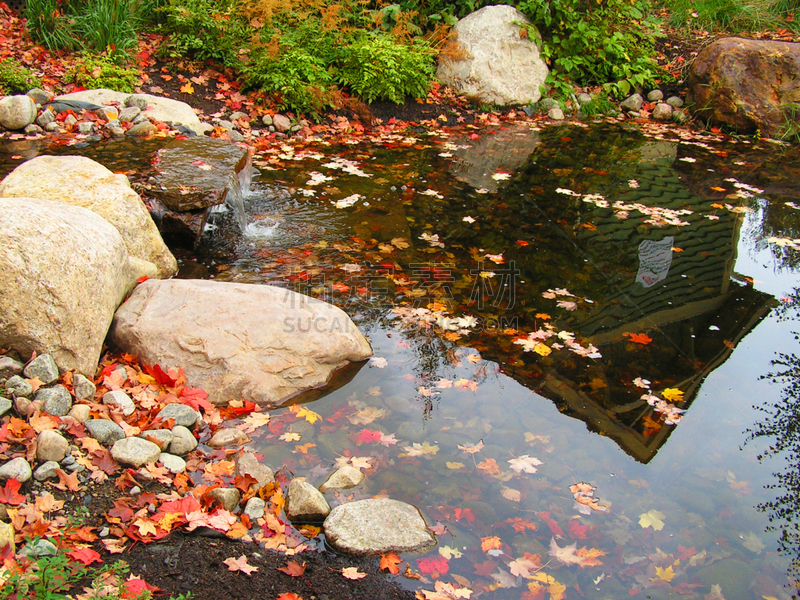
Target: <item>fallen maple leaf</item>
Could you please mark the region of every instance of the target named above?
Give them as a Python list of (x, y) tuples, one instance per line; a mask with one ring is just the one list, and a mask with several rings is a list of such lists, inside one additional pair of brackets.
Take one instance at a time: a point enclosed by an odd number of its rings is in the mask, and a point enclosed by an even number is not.
[(684, 392), (676, 388), (666, 388), (661, 394), (666, 401), (675, 402), (682, 402)]
[(670, 583), (675, 576), (672, 565), (666, 568), (666, 569), (656, 566), (656, 578), (651, 578), (651, 581), (657, 582), (659, 579)]
[(512, 470), (518, 473), (536, 473), (537, 471), (536, 466), (544, 464), (542, 462), (535, 458), (528, 455), (522, 455), (522, 456), (506, 461), (509, 463)]
[(550, 549), (549, 554), (558, 561), (566, 565), (576, 564), (579, 565), (584, 561), (582, 557), (576, 555), (577, 547), (577, 542), (564, 547), (559, 547), (554, 538), (551, 538)]
[(388, 554), (382, 555), (380, 565), (380, 570), (388, 570), (392, 574), (399, 574), (399, 569), (398, 565), (404, 561), (395, 552), (391, 552)]
[(359, 572), (357, 567), (347, 567), (342, 569), (342, 574), (345, 578), (353, 580), (357, 580), (365, 578), (368, 575), (365, 573)]
[(233, 572), (240, 571), (248, 575), (249, 575), (258, 570), (258, 567), (247, 564), (247, 557), (243, 555), (238, 558), (231, 557), (222, 561), (228, 566), (228, 570)]
[(481, 538), (481, 548), (484, 552), (488, 552), (489, 550), (501, 548), (502, 544), (501, 539), (497, 536), (489, 536), (491, 537)]
[(7, 481), (6, 485), (2, 488), (0, 488), (0, 503), (11, 505), (20, 505), (26, 501), (26, 496), (18, 494), (21, 484), (17, 479), (13, 478)]
[(187, 82), (186, 84), (180, 87), (180, 91), (183, 93), (189, 94), (193, 94), (195, 90), (191, 82)]
[(305, 561), (302, 565), (294, 561), (290, 561), (286, 566), (276, 569), (282, 572), (293, 577), (298, 577), (303, 575), (305, 571), (306, 567)]
[(276, 600), (303, 600), (303, 598), (291, 592), (287, 592), (278, 596)]
[(68, 475), (61, 469), (54, 470), (59, 479), (59, 483), (53, 486), (62, 491), (80, 491), (80, 483), (78, 479), (78, 473), (74, 472)]
[(66, 553), (68, 556), (78, 561), (87, 566), (95, 562), (103, 562), (99, 553), (88, 547), (83, 548)]
[(653, 340), (649, 336), (645, 334), (635, 333), (626, 333), (622, 335), (629, 337), (630, 342), (638, 343), (644, 345), (650, 344)]
[(664, 526), (663, 520), (666, 516), (662, 513), (654, 509), (639, 515), (639, 523), (642, 528), (652, 527), (656, 531), (660, 531)]

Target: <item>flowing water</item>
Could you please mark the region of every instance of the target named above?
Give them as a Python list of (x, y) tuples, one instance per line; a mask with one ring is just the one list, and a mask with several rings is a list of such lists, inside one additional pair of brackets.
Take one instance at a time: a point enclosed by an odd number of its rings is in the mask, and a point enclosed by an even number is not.
[[(722, 144), (712, 137), (600, 124), (537, 129), (529, 124), (499, 125), (477, 131), (363, 136), (338, 145), (300, 143), (255, 155), (258, 172), (243, 205), (248, 216), (244, 234), (209, 244), (198, 259), (216, 280), (280, 285), (339, 304), (369, 338), (376, 357), (320, 393), (299, 399), (321, 418), (305, 420), (287, 409), (274, 410), (269, 426), (250, 435), (266, 463), (320, 485), (337, 464), (352, 463), (366, 470), (367, 482), (332, 499), (334, 503), (380, 495), (415, 503), (438, 533), (439, 547), (424, 556), (403, 556), (423, 580), (403, 580), (409, 588), (433, 589), (434, 579), (472, 590), (472, 598), (667, 598), (784, 599), (792, 596), (791, 538), (778, 550), (797, 496), (776, 474), (799, 468), (780, 457), (758, 460), (775, 439), (749, 436), (769, 416), (754, 407), (780, 403), (785, 384), (771, 377), (778, 352), (794, 355), (800, 237), (800, 191), (795, 181), (800, 158), (795, 150), (766, 144)], [(789, 501), (758, 508), (784, 495)], [(783, 435), (797, 435), (789, 422)]]

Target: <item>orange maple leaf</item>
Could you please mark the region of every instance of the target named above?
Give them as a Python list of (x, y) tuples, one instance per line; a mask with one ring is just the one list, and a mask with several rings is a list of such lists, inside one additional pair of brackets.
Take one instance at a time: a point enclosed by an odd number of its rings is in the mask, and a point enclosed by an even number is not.
[(489, 550), (501, 548), (502, 542), (498, 536), (490, 536), (492, 537), (481, 538), (481, 548), (484, 552), (488, 552)]
[(643, 345), (647, 345), (653, 341), (649, 336), (645, 334), (635, 333), (624, 333), (623, 335), (628, 337), (631, 342), (638, 343)]
[(189, 94), (193, 94), (195, 90), (191, 82), (187, 82), (186, 84), (180, 87), (180, 91), (183, 93)]
[(391, 552), (388, 554), (382, 555), (380, 565), (380, 570), (388, 570), (392, 574), (399, 574), (399, 569), (398, 565), (403, 561), (395, 552)]
[(289, 561), (286, 566), (276, 569), (293, 577), (298, 577), (303, 575), (305, 571), (306, 567), (305, 561), (302, 565), (294, 561)]

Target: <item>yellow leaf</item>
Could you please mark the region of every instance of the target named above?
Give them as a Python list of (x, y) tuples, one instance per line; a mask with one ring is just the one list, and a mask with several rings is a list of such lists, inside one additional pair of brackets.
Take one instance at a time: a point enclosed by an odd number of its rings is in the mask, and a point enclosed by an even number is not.
[(195, 90), (194, 89), (191, 82), (187, 82), (186, 84), (180, 87), (180, 91), (183, 93), (189, 94), (193, 94)]
[(671, 402), (683, 402), (683, 396), (682, 398), (684, 392), (678, 389), (674, 388), (666, 388), (662, 393), (663, 398)]
[(312, 411), (298, 405), (293, 405), (289, 410), (298, 418), (305, 418), (309, 423), (314, 424), (317, 420), (322, 419), (320, 415)]
[(537, 343), (534, 348), (534, 352), (542, 356), (548, 356), (552, 352), (550, 348), (544, 344), (540, 343)]
[(724, 188), (716, 186), (711, 186), (710, 189), (711, 189), (718, 192), (723, 192), (727, 191), (726, 188)]
[(662, 519), (666, 518), (664, 514), (656, 510), (651, 510), (646, 513), (641, 514), (639, 517), (639, 523), (642, 528), (652, 527), (654, 530), (659, 531), (665, 526)]
[(458, 470), (465, 467), (464, 463), (455, 462), (446, 462), (446, 467), (451, 470)]
[(656, 567), (656, 572), (657, 578), (652, 578), (651, 581), (655, 581), (659, 579), (670, 583), (675, 576), (672, 565), (671, 565), (665, 569), (660, 567)]

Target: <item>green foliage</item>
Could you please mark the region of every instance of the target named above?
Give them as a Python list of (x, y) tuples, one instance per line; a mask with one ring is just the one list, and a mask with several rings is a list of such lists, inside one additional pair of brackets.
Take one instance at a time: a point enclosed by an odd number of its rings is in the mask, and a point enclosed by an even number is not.
[(9, 58), (0, 62), (0, 94), (11, 95), (24, 93), (33, 88), (41, 86), (41, 81), (29, 70), (23, 67), (13, 59)]
[(785, 21), (786, 16), (797, 13), (800, 6), (799, 0), (670, 0), (665, 3), (669, 10), (669, 24), (673, 27), (687, 27), (712, 31), (725, 31), (734, 33), (760, 30), (779, 27), (798, 28), (794, 20)]
[(30, 567), (23, 572), (13, 572), (0, 589), (0, 600), (67, 600), (68, 596), (60, 592), (65, 592), (76, 582), (83, 578), (87, 571), (79, 562), (72, 560), (64, 554), (60, 552), (54, 556), (41, 557), (35, 560)]
[(594, 96), (590, 101), (580, 106), (580, 110), (584, 115), (590, 118), (608, 114), (611, 110), (615, 110), (616, 106), (607, 98), (603, 96)]
[(338, 75), (339, 81), (361, 96), (368, 104), (377, 99), (390, 100), (399, 104), (404, 102), (406, 96), (423, 97), (428, 93), (431, 78), (435, 74), (434, 52), (428, 44), (418, 41), (412, 45), (399, 44), (387, 34), (372, 34), (363, 38), (342, 49)]
[[(654, 59), (654, 39), (659, 33), (657, 21), (651, 16), (652, 8), (647, 0), (603, 0), (588, 3), (583, 0), (522, 0), (518, 7), (542, 33), (542, 57), (550, 63), (554, 72), (548, 83), (555, 84), (566, 79), (582, 85), (626, 82), (629, 88), (647, 86), (661, 75)], [(622, 92), (621, 88), (609, 91)]]
[(337, 105), (343, 96), (336, 85), (347, 87), (369, 103), (380, 98), (402, 103), (407, 95), (422, 96), (426, 94), (435, 69), (435, 52), (430, 44), (417, 36), (422, 30), (409, 13), (404, 12), (395, 5), (379, 8), (370, 8), (358, 0), (342, 0), (336, 4), (310, 0), (171, 0), (159, 11), (162, 16), (162, 29), (170, 35), (163, 49), (174, 56), (214, 60), (239, 72), (245, 88), (260, 90), (271, 96), (280, 108), (303, 112), (316, 119), (322, 110)]
[(65, 75), (65, 81), (73, 82), (87, 89), (105, 88), (128, 93), (134, 92), (140, 78), (139, 70), (135, 67), (127, 67), (116, 64), (112, 58), (102, 55), (83, 55), (76, 60), (74, 65)]

